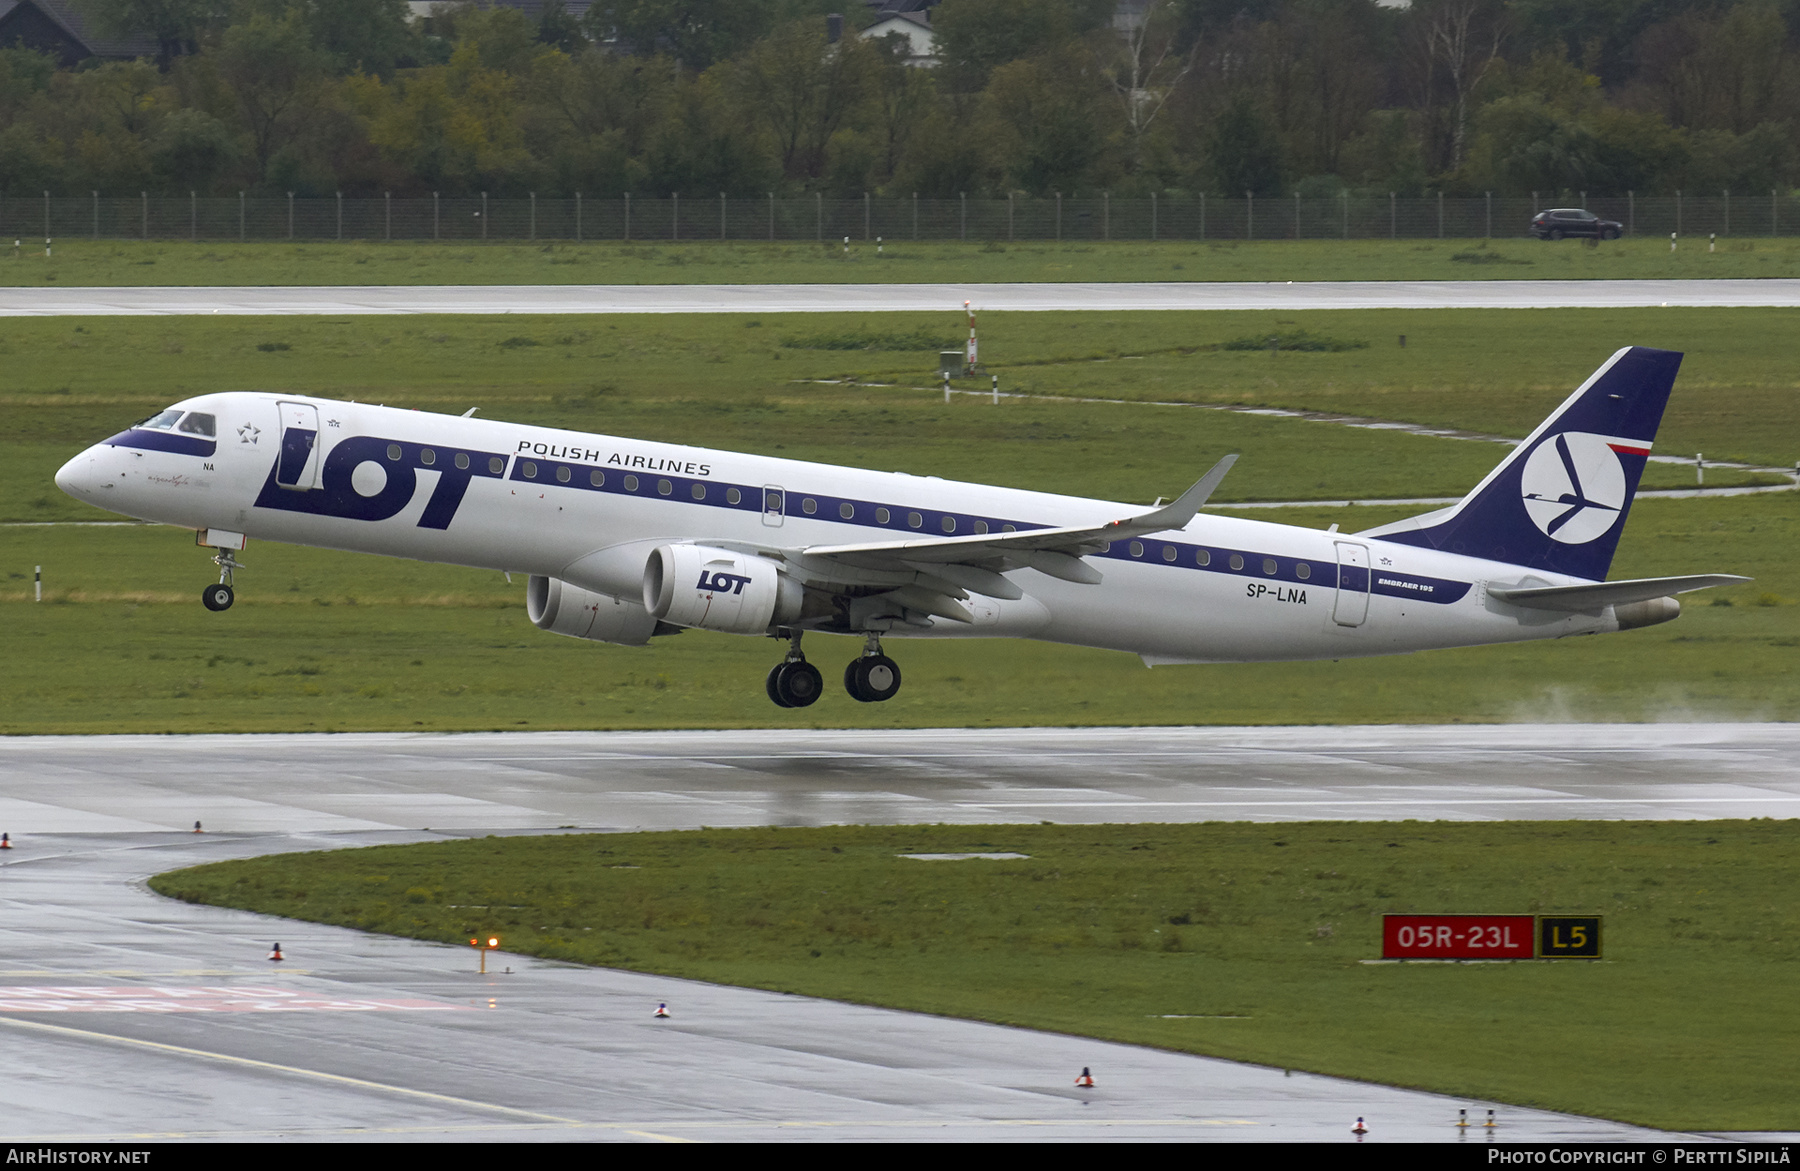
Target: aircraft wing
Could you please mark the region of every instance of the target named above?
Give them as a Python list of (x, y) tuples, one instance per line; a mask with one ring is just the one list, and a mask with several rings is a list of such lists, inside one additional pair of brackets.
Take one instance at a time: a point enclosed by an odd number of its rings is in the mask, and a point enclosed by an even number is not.
[(1102, 525), (1043, 528), (1015, 532), (807, 547), (799, 551), (812, 557), (875, 558), (943, 564), (971, 563), (993, 558), (1052, 551), (1074, 558), (1086, 553), (1102, 551), (1114, 540), (1183, 528), (1191, 521), (1238, 458), (1235, 454), (1224, 457), (1201, 480), (1168, 505)]
[(1024, 597), (1021, 589), (1003, 575), (1005, 571), (1027, 566), (1061, 579), (1082, 584), (1100, 584), (1103, 575), (1081, 559), (1085, 554), (1103, 551), (1113, 541), (1186, 527), (1238, 459), (1234, 453), (1221, 459), (1205, 476), (1172, 503), (1101, 525), (1036, 528), (1023, 531), (815, 546), (781, 551), (784, 558), (811, 578), (851, 585), (873, 585), (902, 579), (896, 601), (908, 608), (957, 621), (972, 621), (966, 609), (957, 604), (972, 592), (1009, 600)]
[(1754, 579), (1737, 575), (1709, 574), (1626, 580), (1561, 586), (1516, 587), (1508, 588), (1489, 585), (1487, 595), (1498, 600), (1533, 608), (1566, 611), (1596, 610), (1607, 605), (1622, 605), (1710, 587), (1743, 583)]

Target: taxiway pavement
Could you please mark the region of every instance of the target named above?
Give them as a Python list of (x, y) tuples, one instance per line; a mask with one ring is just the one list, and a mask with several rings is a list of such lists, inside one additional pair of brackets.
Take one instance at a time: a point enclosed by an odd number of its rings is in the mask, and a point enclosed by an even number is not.
[(0, 316), (231, 315), (539, 314), (942, 311), (968, 300), (984, 312), (1261, 309), (1476, 308), (1782, 307), (1800, 306), (1800, 279), (1721, 279), (1713, 280), (1506, 280), (1468, 281), (863, 284), (394, 286), (92, 287), (0, 289)]
[[(1111, 729), (422, 735), (49, 737), (0, 739), (0, 822), (16, 843), (0, 862), (0, 1140), (459, 1140), (1345, 1140), (1360, 1115), (1376, 1140), (1634, 1140), (1676, 1137), (1597, 1120), (1499, 1106), (1496, 1132), (1455, 1130), (1458, 1108), (1482, 1120), (1487, 1104), (1070, 1037), (497, 954), (481, 976), (472, 951), (173, 902), (150, 893), (143, 880), (166, 869), (224, 858), (500, 832), (845, 822), (1160, 821), (1216, 819), (1794, 816), (1800, 805), (1800, 727), (1754, 725), (1529, 725), (1441, 728)], [(1072, 1085), (1084, 1065), (1100, 1083), (1090, 1091)]]

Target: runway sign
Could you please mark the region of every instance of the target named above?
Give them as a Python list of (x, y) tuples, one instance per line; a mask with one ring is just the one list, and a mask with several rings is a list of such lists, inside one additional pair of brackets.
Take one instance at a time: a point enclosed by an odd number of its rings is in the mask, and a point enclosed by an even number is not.
[(348, 1011), (417, 1011), (460, 1010), (465, 1006), (425, 1000), (365, 998), (338, 998), (323, 994), (266, 986), (218, 986), (196, 987), (149, 986), (105, 987), (72, 986), (0, 986), (0, 1013), (115, 1012), (182, 1013)]
[(1540, 916), (1538, 922), (1539, 958), (1601, 958), (1601, 916), (1576, 917)]
[(1414, 915), (1389, 914), (1384, 916), (1382, 956), (1387, 959), (1459, 959), (1463, 960), (1534, 959), (1534, 917), (1530, 915)]
[(1601, 916), (1462, 915), (1424, 915), (1390, 914), (1384, 916), (1382, 959), (1478, 960), (1583, 958), (1601, 958)]

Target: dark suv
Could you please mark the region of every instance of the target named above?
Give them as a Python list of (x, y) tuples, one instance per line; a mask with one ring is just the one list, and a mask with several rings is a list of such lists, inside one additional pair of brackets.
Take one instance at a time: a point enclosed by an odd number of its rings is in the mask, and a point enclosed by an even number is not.
[(1539, 213), (1532, 221), (1530, 231), (1540, 240), (1559, 240), (1568, 235), (1610, 240), (1621, 237), (1623, 225), (1617, 222), (1601, 219), (1589, 211), (1578, 209), (1550, 209)]

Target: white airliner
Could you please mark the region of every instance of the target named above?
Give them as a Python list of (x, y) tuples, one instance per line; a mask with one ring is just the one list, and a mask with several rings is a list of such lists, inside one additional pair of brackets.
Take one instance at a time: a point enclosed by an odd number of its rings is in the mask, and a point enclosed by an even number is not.
[(865, 649), (844, 671), (846, 690), (861, 702), (885, 701), (900, 689), (900, 668), (882, 652), (881, 636), (1022, 637), (1135, 652), (1148, 664), (1338, 658), (1626, 630), (1675, 618), (1679, 592), (1750, 579), (1720, 574), (1604, 581), (1682, 356), (1634, 346), (1618, 352), (1456, 506), (1352, 535), (1199, 513), (1236, 457), (1227, 456), (1170, 505), (1149, 507), (291, 395), (233, 392), (191, 397), (77, 455), (55, 477), (64, 492), (114, 512), (195, 530), (222, 571), (201, 599), (213, 611), (233, 604), (232, 574), (247, 537), (528, 574), (528, 617), (551, 633), (634, 646), (686, 627), (789, 639), (789, 650), (767, 677), (768, 696), (781, 707), (807, 707), (823, 692), (821, 673), (800, 652), (805, 630), (865, 636)]

